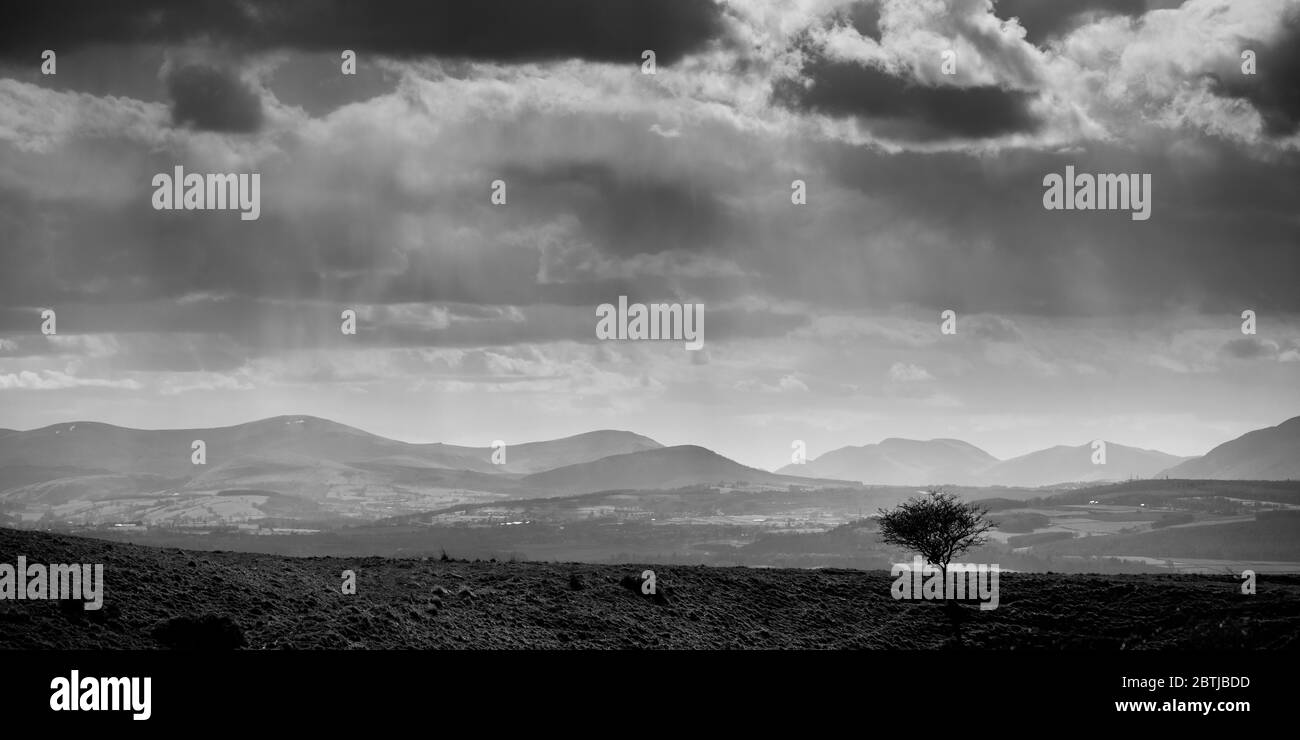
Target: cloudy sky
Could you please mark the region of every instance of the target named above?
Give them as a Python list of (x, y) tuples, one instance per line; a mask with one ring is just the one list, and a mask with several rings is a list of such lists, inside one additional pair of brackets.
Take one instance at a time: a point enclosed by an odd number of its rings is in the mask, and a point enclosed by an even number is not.
[[(232, 424), (278, 414), (314, 414), (408, 441), (521, 442), (603, 428), (633, 429), (667, 444), (697, 443), (761, 468), (788, 463), (791, 439), (806, 440), (809, 454), (890, 437), (961, 437), (1001, 457), (1099, 438), (1191, 456), (1241, 433), (1300, 414), (1300, 0), (724, 0), (527, 0), (345, 3), (341, 0), (52, 2), (27, 3), (0, 26), (0, 427), (23, 429), (81, 419), (152, 428)], [(595, 307), (623, 295), (634, 301), (703, 303), (705, 349), (689, 353), (680, 342), (596, 341)], [(229, 211), (153, 211), (151, 177), (179, 165), (192, 172), (259, 172), (262, 217), (245, 222)], [(1043, 209), (1043, 177), (1070, 165), (1080, 172), (1151, 174), (1152, 216)], [(360, 315), (356, 337), (339, 332), (341, 310)], [(957, 311), (957, 335), (940, 334), (940, 311)], [(341, 50), (357, 51), (357, 75), (340, 73)], [(41, 310), (56, 310), (57, 335), (41, 334)], [(42, 50), (56, 51), (57, 74), (40, 74)], [(1243, 336), (1241, 312), (1256, 311), (1259, 333)], [(791, 204), (792, 180), (807, 182), (807, 204)], [(507, 183), (507, 204), (490, 202), (495, 179)], [(657, 74), (642, 74), (644, 49), (655, 50)], [(1244, 50), (1254, 52), (1256, 74), (1242, 73)]]

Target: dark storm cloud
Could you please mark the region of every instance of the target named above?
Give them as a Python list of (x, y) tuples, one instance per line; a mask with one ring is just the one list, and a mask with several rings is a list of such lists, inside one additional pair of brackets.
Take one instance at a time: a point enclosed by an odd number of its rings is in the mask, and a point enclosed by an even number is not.
[(271, 0), (253, 3), (236, 0), (196, 0), (180, 3), (163, 0), (47, 0), (9, 9), (0, 31), (0, 55), (38, 59), (41, 49), (68, 50), (91, 44), (181, 43), (202, 37), (252, 49), (295, 49), (313, 51), (353, 50), (396, 56), (432, 55), (506, 61), (576, 58), (603, 61), (639, 61), (643, 49), (654, 49), (660, 64), (670, 63), (722, 36), (722, 10), (708, 0), (477, 0), (369, 0)]
[[(1294, 289), (1294, 275), (1300, 274), (1300, 231), (1293, 212), (1300, 193), (1300, 161), (1292, 154), (1264, 163), (1224, 142), (1205, 140), (1206, 165), (1196, 168), (1178, 151), (1141, 152), (1098, 145), (1087, 151), (1057, 153), (1020, 150), (1004, 152), (996, 162), (959, 153), (883, 153), (870, 148), (837, 143), (821, 145), (816, 157), (832, 181), (821, 187), (841, 186), (861, 192), (861, 199), (845, 199), (818, 212), (795, 236), (800, 243), (819, 245), (816, 250), (763, 250), (741, 265), (769, 278), (763, 285), (774, 296), (848, 308), (915, 305), (937, 310), (1054, 316), (1094, 316), (1168, 311), (1172, 307), (1236, 315), (1246, 306), (1267, 313), (1300, 311), (1300, 295)], [(1152, 173), (1152, 213), (1149, 222), (1132, 221), (1125, 211), (1064, 212), (1044, 210), (1042, 178), (1071, 164), (1080, 172)], [(787, 234), (778, 221), (765, 229), (773, 241)]]
[(149, 101), (161, 101), (166, 99), (165, 83), (159, 78), (158, 71), (166, 61), (166, 49), (153, 46), (132, 47), (93, 45), (78, 49), (60, 49), (57, 56), (58, 72), (53, 75), (42, 75), (39, 62), (33, 62), (33, 57), (5, 59), (11, 49), (0, 49), (0, 76), (51, 89), (80, 92), (102, 97), (111, 95)]
[(1256, 51), (1257, 72), (1253, 75), (1241, 74), (1238, 68), (1212, 79), (1211, 89), (1217, 95), (1248, 100), (1260, 114), (1266, 131), (1270, 136), (1285, 137), (1300, 131), (1300, 11), (1293, 11), (1286, 21), (1279, 39), (1270, 45), (1244, 40), (1241, 48)]
[[(1237, 316), (1245, 306), (1266, 313), (1300, 311), (1293, 275), (1300, 273), (1295, 203), (1300, 201), (1300, 160), (1285, 154), (1264, 162), (1209, 138), (1200, 157), (1189, 159), (1175, 151), (1134, 152), (1117, 146), (1067, 154), (1009, 150), (995, 161), (960, 153), (885, 153), (871, 148), (824, 142), (809, 144), (803, 174), (811, 173), (808, 206), (789, 207), (788, 179), (774, 183), (768, 200), (747, 200), (719, 181), (617, 174), (597, 165), (570, 164), (510, 173), (510, 206), (494, 210), (478, 192), (434, 205), (482, 231), (461, 247), (433, 231), (419, 248), (401, 247), (395, 218), (337, 205), (288, 215), (269, 199), (258, 222), (244, 222), (225, 213), (199, 214), (151, 210), (147, 175), (172, 166), (165, 156), (143, 169), (136, 199), (113, 207), (36, 197), (14, 188), (0, 188), (0, 225), (7, 237), (0, 291), (0, 331), (32, 331), (40, 325), (35, 307), (56, 307), (61, 331), (202, 331), (203, 316), (221, 317), (219, 325), (241, 336), (258, 334), (264, 312), (239, 309), (249, 300), (310, 300), (360, 303), (457, 302), (473, 305), (593, 306), (625, 296), (639, 302), (701, 300), (712, 306), (745, 295), (853, 310), (907, 305), (960, 312), (1068, 316), (1167, 311), (1172, 305)], [(740, 270), (738, 277), (683, 277), (594, 271), (579, 263), (539, 280), (545, 250), (499, 238), (572, 214), (574, 231), (561, 231), (560, 242), (588, 243), (617, 258), (673, 246), (692, 253), (714, 250)], [(1082, 172), (1150, 172), (1154, 201), (1150, 221), (1134, 222), (1123, 212), (1050, 212), (1042, 209), (1042, 177), (1071, 163)], [(146, 319), (114, 304), (171, 302), (205, 293), (234, 296), (227, 305), (198, 304)], [(537, 327), (494, 322), (493, 338), (524, 337)], [(473, 341), (468, 323), (442, 333), (443, 342)], [(1015, 341), (1011, 327), (989, 325), (989, 336)], [(273, 195), (277, 169), (263, 172), (265, 192)], [(319, 320), (337, 333), (337, 310)], [(584, 247), (574, 252), (580, 262), (596, 254)], [(79, 314), (69, 304), (100, 307)]]
[(1092, 17), (1119, 15), (1134, 17), (1140, 16), (1150, 9), (1178, 7), (1183, 0), (996, 0), (994, 10), (997, 16), (1004, 19), (1018, 18), (1021, 24), (1026, 30), (1026, 39), (1031, 43), (1040, 44), (1051, 38), (1060, 36), (1082, 24)]
[(232, 133), (249, 133), (257, 131), (261, 126), (263, 119), (261, 99), (258, 93), (241, 80), (234, 70), (190, 63), (175, 70), (167, 77), (168, 93), (172, 100), (172, 117), (175, 125), (188, 126), (201, 130)]
[(814, 112), (840, 118), (855, 117), (870, 124), (873, 131), (889, 138), (921, 141), (954, 138), (978, 139), (1037, 130), (1039, 122), (1029, 109), (1033, 94), (991, 86), (965, 87), (922, 85), (855, 62), (831, 60), (813, 52), (803, 69), (801, 80), (782, 79), (774, 84), (772, 94), (775, 102), (793, 110)]
[[(0, 330), (29, 330), (39, 318), (33, 307), (57, 307), (61, 324), (99, 331), (119, 331), (129, 327), (160, 331), (201, 331), (195, 323), (157, 325), (153, 322), (190, 315), (188, 311), (146, 320), (124, 309), (99, 315), (65, 315), (64, 308), (76, 304), (104, 306), (177, 300), (195, 294), (229, 295), (239, 305), (252, 299), (337, 301), (347, 303), (459, 302), (464, 304), (593, 306), (627, 294), (632, 300), (679, 301), (681, 290), (703, 290), (710, 296), (734, 295), (737, 289), (710, 285), (706, 278), (670, 282), (661, 276), (643, 273), (623, 278), (602, 278), (583, 270), (539, 281), (539, 250), (503, 244), (498, 237), (504, 231), (519, 232), (547, 223), (572, 207), (538, 180), (535, 191), (511, 180), (511, 207), (494, 211), (477, 192), (436, 204), (483, 229), (473, 249), (439, 248), (436, 236), (425, 249), (400, 248), (392, 219), (377, 215), (370, 206), (355, 209), (327, 207), (288, 216), (268, 198), (259, 221), (245, 222), (227, 213), (158, 212), (149, 207), (151, 192), (143, 175), (138, 194), (126, 204), (104, 206), (38, 198), (14, 188), (0, 188), (0, 226), (7, 226), (6, 270), (0, 271), (0, 306), (22, 310), (0, 312)], [(578, 237), (595, 243), (617, 236), (618, 217), (593, 215), (600, 210), (595, 192), (577, 200), (578, 214), (591, 215), (594, 233), (582, 226)], [(221, 314), (251, 332), (259, 325), (257, 315), (222, 306)], [(681, 215), (666, 205), (680, 202), (665, 195), (652, 206), (670, 230)], [(144, 172), (167, 171), (174, 163), (157, 156)], [(267, 195), (280, 174), (273, 167), (262, 172)], [(618, 214), (630, 215), (636, 207), (629, 196)], [(402, 213), (402, 204), (389, 202), (392, 213)]]

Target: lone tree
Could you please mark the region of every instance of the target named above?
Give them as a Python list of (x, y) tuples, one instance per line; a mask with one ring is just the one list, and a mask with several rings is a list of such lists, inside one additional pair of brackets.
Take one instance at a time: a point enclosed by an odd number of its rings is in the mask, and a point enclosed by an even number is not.
[(973, 504), (962, 503), (955, 494), (937, 488), (928, 490), (925, 496), (912, 497), (891, 511), (879, 510), (880, 535), (883, 542), (917, 552), (930, 563), (939, 567), (945, 583), (949, 562), (971, 548), (987, 542), (986, 532), (995, 526), (987, 517), (988, 511)]

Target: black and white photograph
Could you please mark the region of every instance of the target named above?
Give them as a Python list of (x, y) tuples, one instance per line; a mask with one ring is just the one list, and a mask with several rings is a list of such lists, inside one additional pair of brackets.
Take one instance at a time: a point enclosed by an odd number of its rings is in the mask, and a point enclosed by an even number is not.
[[(56, 728), (66, 720), (136, 728), (180, 721), (197, 702), (243, 702), (272, 725), (299, 720), (279, 702), (237, 698), (241, 681), (342, 686), (362, 671), (415, 671), (462, 690), (613, 681), (606, 666), (644, 666), (658, 685), (745, 687), (748, 702), (780, 685), (828, 683), (850, 665), (861, 697), (972, 691), (984, 684), (1053, 697), (1016, 710), (1025, 719), (1248, 724), (1287, 708), (1280, 690), (1300, 637), (1300, 0), (47, 0), (8, 3), (0, 17), (0, 675), (0, 707)], [(191, 674), (215, 694), (179, 696)], [(911, 669), (950, 674), (932, 683), (909, 679)], [(458, 672), (494, 661), (491, 679)]]

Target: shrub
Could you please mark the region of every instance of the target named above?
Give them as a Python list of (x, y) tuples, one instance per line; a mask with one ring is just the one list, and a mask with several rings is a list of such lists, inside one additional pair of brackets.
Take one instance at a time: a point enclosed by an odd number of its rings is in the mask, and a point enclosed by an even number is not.
[(956, 495), (939, 489), (930, 489), (925, 495), (909, 499), (891, 511), (879, 510), (881, 542), (915, 551), (946, 574), (947, 568), (952, 559), (987, 542), (987, 533), (994, 525), (987, 519), (987, 511), (976, 505), (962, 503)]

